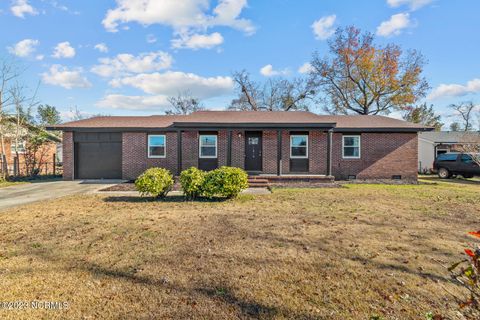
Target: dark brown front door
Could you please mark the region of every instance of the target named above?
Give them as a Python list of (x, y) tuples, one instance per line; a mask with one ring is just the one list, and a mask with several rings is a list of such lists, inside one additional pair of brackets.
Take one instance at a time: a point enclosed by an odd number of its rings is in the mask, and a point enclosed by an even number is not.
[(258, 171), (258, 172), (262, 171), (262, 132), (245, 132), (245, 170), (248, 171)]

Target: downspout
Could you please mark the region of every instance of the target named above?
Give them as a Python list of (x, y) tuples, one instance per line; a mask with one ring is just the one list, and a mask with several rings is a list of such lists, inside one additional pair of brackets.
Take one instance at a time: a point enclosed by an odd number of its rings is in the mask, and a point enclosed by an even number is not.
[(227, 166), (231, 166), (232, 164), (232, 130), (228, 130), (227, 143)]
[(328, 135), (327, 140), (327, 176), (332, 176), (332, 159), (333, 139), (333, 129), (329, 129), (327, 135)]
[(182, 130), (177, 130), (177, 175), (181, 175), (180, 174), (182, 170)]
[(282, 130), (277, 130), (277, 176), (281, 176), (282, 174)]

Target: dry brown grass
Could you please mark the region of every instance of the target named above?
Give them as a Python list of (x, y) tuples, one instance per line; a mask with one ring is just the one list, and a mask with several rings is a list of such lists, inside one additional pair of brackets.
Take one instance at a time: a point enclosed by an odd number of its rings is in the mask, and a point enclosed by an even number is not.
[(0, 180), (0, 188), (8, 187), (11, 186), (19, 184), (22, 184), (26, 182), (13, 182), (2, 180)]
[(375, 314), (387, 319), (424, 319), (427, 311), (459, 319), (455, 302), (445, 289), (460, 294), (461, 289), (445, 280), (447, 273), (433, 258), (449, 263), (458, 260), (469, 241), (465, 232), (479, 227), (480, 185), (442, 183), (437, 185), (399, 186), (367, 185), (350, 185), (343, 188), (307, 189), (280, 189), (267, 196), (242, 196), (236, 200), (221, 202), (185, 202), (175, 198), (165, 202), (146, 202), (142, 199), (101, 195), (69, 197), (13, 209), (0, 214), (0, 301), (67, 301), (70, 307), (64, 311), (44, 310), (0, 311), (0, 318), (128, 319), (132, 318), (217, 319), (251, 318), (280, 319), (368, 319)]

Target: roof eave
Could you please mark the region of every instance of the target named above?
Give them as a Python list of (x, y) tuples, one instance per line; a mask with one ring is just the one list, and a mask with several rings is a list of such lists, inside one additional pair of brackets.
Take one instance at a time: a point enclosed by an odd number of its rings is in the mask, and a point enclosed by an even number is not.
[(379, 128), (371, 127), (361, 127), (357, 128), (351, 127), (344, 128), (346, 127), (337, 127), (333, 129), (336, 132), (370, 132), (375, 133), (373, 132), (384, 133), (414, 133), (428, 131), (432, 131), (433, 129), (434, 128), (422, 127), (417, 127), (419, 128), (411, 127), (383, 127)]
[(336, 123), (298, 123), (294, 122), (288, 123), (277, 123), (273, 122), (257, 123), (228, 123), (206, 122), (174, 122), (173, 127), (185, 129), (193, 129), (197, 128), (202, 129), (230, 129), (228, 128), (237, 129), (249, 129), (253, 128), (258, 129), (286, 129), (317, 128), (334, 128), (336, 125)]

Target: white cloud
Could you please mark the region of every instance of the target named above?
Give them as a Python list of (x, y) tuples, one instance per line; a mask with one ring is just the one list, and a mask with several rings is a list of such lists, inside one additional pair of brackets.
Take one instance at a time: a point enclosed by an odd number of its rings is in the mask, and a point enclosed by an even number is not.
[(416, 10), (433, 2), (435, 0), (387, 0), (388, 5), (395, 8), (403, 5), (407, 5), (409, 6), (411, 10)]
[(142, 73), (162, 70), (170, 68), (173, 62), (173, 59), (171, 55), (162, 51), (141, 53), (137, 56), (130, 54), (119, 54), (112, 58), (103, 58), (99, 59), (100, 64), (94, 66), (91, 70), (94, 73), (103, 77), (108, 77), (119, 76), (132, 73)]
[(44, 59), (44, 55), (40, 54), (36, 56), (35, 59), (39, 61), (42, 61)]
[(218, 4), (213, 10), (213, 12), (209, 12), (209, 0), (182, 0), (180, 5), (178, 0), (116, 0), (117, 7), (113, 9), (108, 10), (102, 23), (107, 30), (111, 32), (117, 32), (120, 24), (135, 22), (145, 25), (158, 24), (166, 25), (172, 27), (176, 32), (199, 31), (205, 31), (206, 28), (217, 26), (225, 26), (234, 28), (242, 31), (249, 35), (256, 31), (251, 21), (239, 17), (242, 11), (247, 5), (247, 0), (219, 0)]
[(82, 75), (82, 68), (69, 69), (66, 67), (59, 65), (52, 65), (49, 70), (49, 71), (41, 74), (43, 82), (53, 85), (63, 87), (67, 89), (77, 88), (84, 88), (91, 87), (91, 83)]
[(155, 35), (151, 34), (149, 34), (146, 36), (146, 40), (148, 44), (149, 43), (151, 44), (157, 42), (157, 37), (156, 39)]
[(223, 43), (223, 38), (221, 34), (217, 32), (213, 32), (215, 33), (205, 35), (201, 34), (185, 35), (171, 41), (173, 48), (186, 48), (196, 50), (203, 48), (206, 49), (210, 49)]
[(470, 94), (480, 93), (480, 79), (476, 78), (467, 82), (465, 85), (455, 84), (441, 84), (436, 88), (428, 95), (427, 99), (433, 100), (445, 97), (453, 97), (464, 96)]
[(410, 16), (409, 13), (401, 13), (392, 15), (390, 19), (381, 23), (377, 28), (377, 35), (386, 37), (394, 35), (399, 35), (402, 31), (402, 30), (411, 26)]
[(146, 93), (156, 95), (164, 95), (169, 96), (176, 95), (180, 92), (189, 91), (192, 95), (202, 99), (209, 98), (226, 94), (231, 94), (234, 86), (233, 80), (229, 77), (224, 77), (220, 76), (214, 77), (203, 77), (190, 73), (168, 71), (164, 73), (139, 74), (134, 76), (129, 76), (122, 78), (118, 78), (111, 81), (110, 85), (114, 87), (129, 86), (142, 90)]
[(247, 0), (220, 0), (218, 6), (214, 9), (214, 13), (216, 14), (210, 23), (212, 25), (219, 25), (232, 27), (245, 32), (247, 34), (253, 34), (256, 30), (251, 21), (246, 19), (238, 18), (245, 7), (247, 7)]
[(286, 75), (290, 72), (289, 71), (288, 69), (280, 70), (274, 70), (272, 65), (270, 64), (268, 64), (266, 65), (260, 69), (260, 73), (264, 76), (269, 77), (281, 75)]
[(336, 20), (336, 15), (329, 15), (331, 16), (327, 16), (320, 18), (321, 19), (315, 21), (311, 26), (316, 39), (320, 40), (324, 40), (328, 38), (334, 34), (335, 33), (335, 29), (333, 27)]
[(19, 57), (26, 57), (30, 55), (34, 52), (35, 52), (36, 48), (39, 44), (39, 41), (34, 39), (25, 39), (20, 41), (11, 47), (7, 48), (10, 53), (15, 55)]
[(74, 57), (76, 53), (74, 48), (72, 47), (68, 41), (64, 42), (62, 42), (57, 44), (52, 55), (52, 57), (57, 58), (72, 58)]
[(168, 97), (164, 95), (140, 96), (130, 96), (119, 94), (111, 94), (106, 96), (101, 100), (96, 103), (96, 106), (106, 108), (118, 109), (131, 110), (141, 110), (164, 109), (169, 107)]
[(98, 50), (98, 51), (103, 53), (107, 53), (109, 49), (108, 48), (106, 44), (104, 43), (99, 43), (94, 46), (94, 49)]
[(28, 14), (33, 15), (37, 15), (38, 11), (28, 3), (28, 0), (14, 0), (10, 9), (12, 13), (12, 14), (20, 18), (25, 18), (25, 15)]
[(302, 74), (306, 74), (312, 71), (313, 69), (312, 65), (308, 62), (305, 63), (301, 66), (298, 68), (298, 72)]

